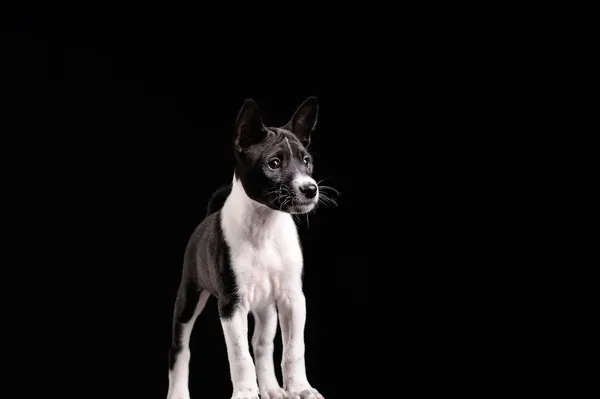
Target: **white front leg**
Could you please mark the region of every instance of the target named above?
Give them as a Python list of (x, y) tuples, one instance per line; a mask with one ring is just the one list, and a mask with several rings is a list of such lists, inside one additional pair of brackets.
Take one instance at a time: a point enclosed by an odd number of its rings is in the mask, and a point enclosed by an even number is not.
[(305, 355), (304, 332), (306, 316), (306, 303), (304, 295), (299, 289), (286, 294), (278, 303), (281, 325), (283, 345), (282, 364), (282, 371), (284, 388), (288, 393), (290, 399), (323, 399), (322, 395), (312, 388), (307, 379), (305, 365)]
[(221, 318), (221, 322), (225, 338), (228, 356), (231, 377), (233, 388), (233, 392), (232, 399), (259, 399), (259, 394), (254, 364), (250, 353), (248, 339), (248, 324), (247, 322), (248, 312), (242, 310), (238, 307), (229, 318)]
[(285, 399), (287, 396), (284, 390), (280, 387), (275, 373), (273, 357), (274, 347), (274, 340), (277, 328), (277, 310), (274, 302), (263, 308), (254, 311), (255, 327), (252, 340), (252, 344), (254, 352), (255, 364), (261, 399)]

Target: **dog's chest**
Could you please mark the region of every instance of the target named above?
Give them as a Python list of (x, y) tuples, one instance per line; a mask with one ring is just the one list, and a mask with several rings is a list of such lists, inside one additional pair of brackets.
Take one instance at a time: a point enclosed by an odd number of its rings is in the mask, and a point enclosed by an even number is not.
[(302, 254), (295, 225), (292, 220), (283, 219), (267, 228), (259, 230), (239, 230), (230, 236), (231, 263), (235, 277), (238, 295), (241, 301), (251, 308), (255, 308), (278, 299), (285, 293), (299, 288), (302, 269)]

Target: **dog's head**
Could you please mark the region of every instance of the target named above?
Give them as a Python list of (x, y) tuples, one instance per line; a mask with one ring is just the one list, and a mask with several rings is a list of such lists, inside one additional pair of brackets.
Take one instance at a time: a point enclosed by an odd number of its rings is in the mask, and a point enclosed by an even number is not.
[(266, 127), (263, 123), (258, 107), (252, 99), (247, 99), (240, 110), (235, 124), (234, 145), (236, 160), (235, 177), (239, 179), (248, 197), (270, 208), (294, 214), (306, 213), (312, 210), (318, 202), (319, 196), (318, 185), (312, 177), (313, 160), (307, 149), (313, 131), (317, 123), (318, 111), (318, 103), (316, 97), (308, 97), (297, 109), (287, 124), (281, 127)]

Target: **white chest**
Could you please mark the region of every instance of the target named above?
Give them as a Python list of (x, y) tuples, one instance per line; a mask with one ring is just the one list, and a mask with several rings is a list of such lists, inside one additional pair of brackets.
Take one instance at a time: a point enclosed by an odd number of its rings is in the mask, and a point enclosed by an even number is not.
[(232, 249), (231, 260), (236, 282), (239, 298), (251, 308), (257, 307), (272, 300), (277, 300), (286, 292), (299, 288), (302, 269), (302, 254), (297, 241), (269, 239), (259, 244), (249, 242), (241, 243), (236, 249)]
[(291, 215), (276, 211), (260, 208), (256, 209), (247, 207), (241, 213), (239, 204), (233, 201), (234, 197), (229, 199), (224, 206), (222, 214), (222, 223), (224, 235), (230, 250), (230, 259), (235, 279), (238, 296), (242, 304), (250, 309), (258, 308), (280, 298), (287, 292), (301, 289), (301, 278), (303, 263), (303, 259), (296, 227)]

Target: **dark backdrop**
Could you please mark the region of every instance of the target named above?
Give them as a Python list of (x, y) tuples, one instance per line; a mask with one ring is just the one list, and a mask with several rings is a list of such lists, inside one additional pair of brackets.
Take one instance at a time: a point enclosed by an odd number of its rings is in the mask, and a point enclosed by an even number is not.
[[(157, 398), (166, 396), (171, 318), (184, 248), (191, 232), (202, 219), (209, 194), (232, 178), (231, 127), (244, 98), (254, 97), (270, 125), (284, 124), (304, 97), (317, 94), (322, 108), (312, 150), (316, 153), (316, 176), (341, 191), (338, 208), (323, 208), (299, 228), (305, 252), (305, 288), (309, 310), (306, 331), (307, 368), (310, 381), (328, 398), (357, 397), (396, 397), (410, 391), (481, 394), (480, 389), (493, 392), (531, 375), (539, 358), (557, 359), (557, 349), (585, 353), (582, 343), (598, 329), (591, 280), (584, 274), (560, 272), (526, 272), (512, 247), (520, 227), (506, 222), (508, 199), (517, 195), (502, 177), (509, 165), (497, 143), (502, 134), (497, 117), (485, 104), (486, 91), (495, 91), (497, 82), (471, 84), (459, 78), (436, 79), (410, 70), (417, 62), (408, 50), (415, 37), (399, 29), (394, 36), (376, 34), (362, 23), (375, 13), (351, 12), (350, 16), (332, 18), (322, 10), (282, 13), (283, 17), (256, 19), (242, 12), (176, 10), (150, 7), (143, 10), (42, 10), (13, 18), (4, 36), (9, 104), (5, 109), (7, 133), (3, 147), (6, 181), (14, 187), (7, 199), (27, 212), (11, 212), (18, 222), (13, 234), (26, 240), (15, 269), (25, 273), (25, 298), (33, 300), (29, 292), (44, 293), (43, 321), (27, 332), (38, 350), (34, 370), (37, 379), (58, 372), (63, 377), (49, 382), (63, 389), (80, 385), (86, 393), (108, 389), (112, 397)], [(213, 299), (197, 322), (192, 342), (191, 397), (227, 398), (231, 391), (225, 348)], [(31, 308), (27, 306), (16, 315), (30, 320)], [(68, 372), (56, 363), (69, 361)], [(554, 345), (544, 346), (551, 335)]]

